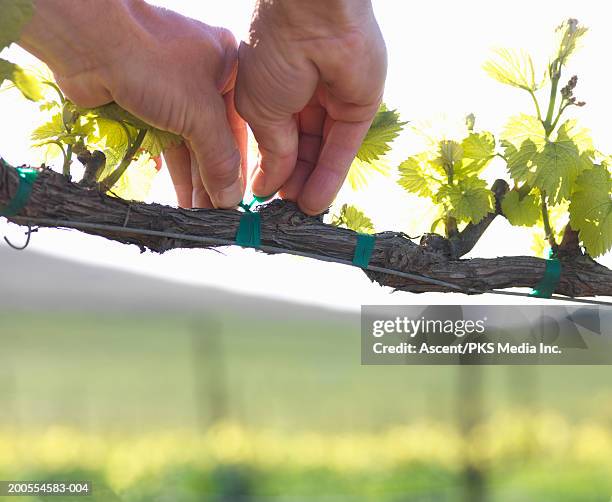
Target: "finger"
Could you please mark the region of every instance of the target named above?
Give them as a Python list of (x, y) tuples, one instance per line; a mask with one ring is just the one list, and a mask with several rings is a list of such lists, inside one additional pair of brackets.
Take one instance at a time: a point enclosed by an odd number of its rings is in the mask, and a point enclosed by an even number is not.
[(191, 174), (191, 158), (187, 146), (183, 143), (165, 150), (163, 154), (175, 189), (179, 206), (183, 208), (192, 208), (192, 194), (193, 190)]
[(297, 121), (292, 115), (283, 120), (273, 124), (250, 123), (253, 134), (259, 146), (260, 154), (259, 164), (254, 174), (252, 189), (256, 196), (264, 197), (276, 193), (279, 189), (289, 178), (296, 164), (298, 153), (298, 132)]
[(259, 160), (252, 179), (252, 189), (256, 196), (265, 197), (276, 193), (289, 177), (295, 166), (298, 154), (298, 128), (295, 114), (305, 107), (314, 93), (319, 76), (313, 68), (311, 79), (305, 79), (300, 71), (284, 66), (278, 67), (276, 57), (265, 57), (265, 49), (258, 50), (242, 42), (240, 46), (240, 60), (236, 85), (236, 105), (240, 114), (248, 123), (259, 148)]
[(298, 204), (302, 211), (311, 215), (320, 214), (329, 207), (342, 186), (358, 150), (371, 124), (371, 120), (353, 123), (341, 122), (333, 122), (321, 151), (318, 163), (305, 185), (303, 190), (298, 199)]
[(228, 120), (226, 106), (222, 96), (211, 92), (204, 95), (202, 109), (193, 109), (193, 116), (185, 136), (194, 153), (204, 186), (216, 208), (228, 208), (235, 207), (242, 200), (244, 183), (242, 174), (241, 155), (233, 133)]
[(298, 159), (295, 167), (290, 177), (280, 190), (281, 197), (288, 200), (297, 200), (297, 199), (310, 175), (314, 169), (318, 160), (321, 149), (323, 130), (323, 126), (325, 122), (326, 112), (317, 101), (313, 102), (300, 113), (299, 118), (299, 128), (300, 132), (298, 150)]
[(278, 192), (280, 197), (285, 200), (293, 201), (297, 201), (313, 171), (314, 171), (314, 164), (309, 162), (305, 162), (298, 160), (294, 169), (289, 179)]
[(214, 207), (210, 197), (204, 186), (201, 175), (200, 169), (195, 154), (189, 145), (186, 146), (190, 154), (190, 180), (192, 184), (192, 192), (190, 196), (192, 203), (192, 208), (197, 209), (210, 209)]
[(235, 92), (233, 89), (224, 95), (224, 100), (227, 112), (227, 117), (230, 128), (233, 134), (241, 156), (241, 173), (244, 184), (242, 188), (243, 192), (246, 190), (246, 186), (248, 162), (248, 132), (246, 123), (238, 113), (235, 106)]

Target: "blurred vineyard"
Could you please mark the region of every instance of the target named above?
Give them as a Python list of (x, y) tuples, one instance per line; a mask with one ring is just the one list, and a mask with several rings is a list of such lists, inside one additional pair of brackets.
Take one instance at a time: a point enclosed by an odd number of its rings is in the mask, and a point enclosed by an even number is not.
[(68, 428), (56, 427), (37, 433), (7, 430), (0, 432), (0, 472), (4, 479), (93, 479), (99, 493), (114, 494), (126, 501), (165, 500), (407, 500), (464, 500), (466, 472), (479, 473), (492, 500), (608, 501), (606, 494), (612, 494), (612, 428), (609, 424), (590, 422), (571, 424), (558, 414), (514, 412), (498, 415), (466, 432), (445, 423), (417, 423), (380, 432), (363, 434), (280, 433), (274, 430), (252, 429), (235, 424), (217, 424), (204, 433), (187, 430), (161, 431), (139, 434), (102, 436)]
[[(23, 255), (5, 255), (0, 302), (14, 306), (0, 312), (0, 480), (92, 480), (95, 493), (89, 498), (47, 497), (22, 501), (161, 502), (610, 502), (612, 495), (612, 381), (608, 367), (473, 367), (361, 366), (359, 316), (161, 283), (131, 275), (28, 256), (28, 266), (10, 261)], [(79, 306), (78, 311), (63, 312), (61, 302)], [(167, 307), (170, 300), (189, 310), (179, 311)], [(83, 295), (82, 284), (96, 285)]]

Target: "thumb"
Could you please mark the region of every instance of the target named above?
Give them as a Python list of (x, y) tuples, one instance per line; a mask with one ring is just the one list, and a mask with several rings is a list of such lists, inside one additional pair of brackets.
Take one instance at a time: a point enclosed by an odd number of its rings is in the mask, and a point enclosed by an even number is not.
[(216, 92), (206, 93), (205, 101), (201, 108), (194, 107), (191, 112), (193, 115), (190, 121), (190, 126), (185, 134), (186, 139), (192, 148), (204, 186), (209, 195), (214, 206), (218, 208), (231, 208), (237, 206), (242, 199), (245, 185), (241, 168), (241, 154), (227, 117), (227, 111), (223, 97)]

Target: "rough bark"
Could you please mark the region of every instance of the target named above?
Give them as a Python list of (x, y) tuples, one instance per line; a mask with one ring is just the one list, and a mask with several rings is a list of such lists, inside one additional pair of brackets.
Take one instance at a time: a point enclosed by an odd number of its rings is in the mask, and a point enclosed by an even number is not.
[[(125, 201), (73, 183), (51, 169), (42, 169), (34, 188), (29, 203), (17, 217), (7, 218), (14, 223), (39, 227), (75, 228), (84, 232), (159, 253), (178, 248), (210, 248), (228, 245), (234, 241), (241, 215), (237, 210), (184, 210), (160, 205)], [(371, 261), (371, 267), (391, 269), (405, 275), (394, 275), (374, 270), (365, 271), (370, 278), (382, 285), (409, 292), (447, 292), (461, 290), (473, 294), (496, 289), (534, 287), (541, 281), (546, 265), (545, 260), (527, 256), (503, 257), (491, 259), (455, 259), (445, 238), (430, 235), (418, 245), (402, 233), (384, 232), (377, 235), (376, 245)], [(262, 251), (270, 253), (289, 252), (351, 262), (355, 249), (356, 235), (353, 231), (324, 224), (320, 218), (306, 216), (291, 202), (276, 201), (260, 207)], [(556, 293), (572, 297), (612, 296), (612, 271), (584, 255), (561, 258), (564, 270)], [(14, 195), (19, 182), (16, 170), (0, 163), (0, 207), (4, 206)], [(449, 284), (435, 284), (407, 276), (412, 273)], [(119, 226), (122, 230), (94, 229), (91, 225)], [(144, 229), (153, 235), (143, 235), (129, 229)]]

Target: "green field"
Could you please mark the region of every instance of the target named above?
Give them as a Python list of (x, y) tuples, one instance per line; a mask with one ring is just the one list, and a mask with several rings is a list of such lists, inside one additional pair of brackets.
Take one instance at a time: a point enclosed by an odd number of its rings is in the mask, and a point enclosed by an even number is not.
[[(248, 425), (279, 427), (288, 430), (343, 431), (372, 431), (425, 418), (448, 420), (455, 416), (463, 395), (458, 367), (365, 367), (360, 365), (358, 320), (340, 316), (335, 320), (271, 320), (232, 316), (221, 312), (215, 319), (194, 316), (64, 315), (0, 314), (0, 387), (2, 391), (1, 422), (13, 426), (76, 425), (90, 429), (117, 430), (206, 425), (207, 419), (232, 419)], [(511, 407), (536, 407), (559, 412), (571, 419), (612, 419), (612, 384), (609, 367), (476, 367), (483, 386), (483, 414)]]
[[(612, 493), (612, 384), (608, 367), (365, 367), (360, 365), (359, 318), (342, 314), (296, 315), (295, 319), (235, 314), (235, 310), (210, 317), (191, 314), (32, 314), (13, 312), (0, 313), (0, 478), (34, 479), (79, 476), (103, 482), (127, 501), (164, 500), (362, 500), (451, 501), (460, 500), (525, 501), (608, 501)], [(218, 424), (232, 424), (239, 432), (240, 455), (227, 457), (228, 435), (211, 436)], [(150, 466), (150, 451), (159, 442), (164, 462)], [(2, 463), (2, 440), (15, 461)], [(141, 464), (133, 478), (126, 477), (133, 463)], [(485, 429), (492, 446), (481, 440)], [(389, 434), (400, 429), (402, 441)], [(483, 500), (469, 490), (483, 490)], [(100, 500), (114, 500), (108, 490)], [(51, 446), (58, 450), (49, 457)]]

